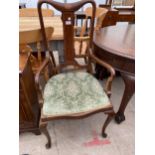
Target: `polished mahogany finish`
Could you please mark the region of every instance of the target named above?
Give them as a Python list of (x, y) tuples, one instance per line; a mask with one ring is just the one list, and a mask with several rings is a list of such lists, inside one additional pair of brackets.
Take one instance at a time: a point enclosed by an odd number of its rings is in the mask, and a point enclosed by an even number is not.
[(128, 102), (132, 96), (134, 92), (135, 80), (135, 29), (135, 25), (133, 24), (118, 24), (115, 26), (110, 26), (102, 29), (95, 33), (94, 38), (94, 52), (96, 56), (105, 61), (111, 65), (118, 71), (120, 72), (122, 76), (125, 83), (125, 89), (122, 101), (117, 114), (115, 118), (118, 123), (119, 123), (124, 120), (125, 120), (124, 112)]
[[(112, 26), (104, 28), (103, 28), (99, 31), (96, 32), (94, 36), (94, 43), (98, 48), (103, 49), (106, 51), (108, 51), (109, 57), (111, 54), (111, 56), (115, 55), (115, 57), (122, 58), (127, 60), (130, 61), (130, 64), (127, 64), (127, 67), (122, 64), (121, 68), (120, 66), (120, 62), (118, 67), (116, 66), (118, 65), (116, 62), (117, 60), (114, 61), (113, 57), (112, 59), (111, 57), (111, 62), (112, 64), (116, 63), (114, 67), (118, 69), (116, 70), (123, 70), (124, 68), (124, 67), (129, 69), (126, 69), (133, 74), (135, 70), (133, 62), (135, 61), (135, 25), (133, 24), (117, 24), (116, 26)], [(100, 55), (103, 55), (103, 53), (100, 53)], [(122, 59), (122, 61), (121, 62), (124, 63)], [(128, 66), (130, 65), (131, 67)]]
[[(93, 42), (94, 26), (96, 7), (94, 0), (85, 0), (79, 1), (75, 3), (65, 3), (67, 4), (57, 2), (50, 0), (39, 0), (38, 5), (38, 10), (41, 28), (42, 33), (44, 41), (44, 45), (45, 49), (47, 49), (46, 36), (43, 17), (41, 8), (42, 4), (46, 4), (45, 3), (50, 5), (62, 13), (61, 19), (62, 19), (63, 26), (64, 42), (64, 59), (63, 63), (58, 66), (53, 66), (50, 57), (49, 57), (45, 60), (35, 76), (36, 86), (37, 86), (38, 94), (40, 94), (40, 96), (43, 96), (42, 93), (40, 81), (41, 75), (43, 76), (46, 70), (51, 71), (55, 74), (57, 74), (64, 71), (73, 71), (82, 69), (86, 69), (89, 73), (92, 73), (92, 69), (91, 64), (94, 63), (98, 63), (108, 69), (111, 74), (110, 75), (107, 80), (105, 88), (105, 91), (109, 97), (111, 94), (111, 85), (113, 78), (115, 74), (115, 70), (110, 65), (99, 59), (93, 54), (92, 48)], [(74, 49), (74, 41), (75, 35), (74, 37), (75, 23), (75, 12), (88, 3), (91, 4), (92, 8), (92, 16), (90, 22), (89, 38), (90, 38), (87, 50), (88, 54), (86, 55), (89, 61), (84, 64), (85, 65), (80, 64), (76, 61), (76, 57)], [(66, 118), (71, 119), (76, 119), (83, 118), (88, 116), (99, 112), (103, 112), (108, 115), (108, 116), (103, 126), (102, 131), (102, 136), (105, 137), (107, 136), (105, 132), (105, 130), (108, 125), (114, 116), (114, 112), (112, 104), (111, 104), (107, 107), (103, 107), (100, 109), (95, 109), (77, 113), (58, 115), (44, 115), (42, 109), (41, 111), (40, 124), (40, 128), (42, 132), (46, 135), (48, 141), (46, 145), (46, 149), (51, 147), (51, 139), (48, 131), (46, 127), (49, 120), (50, 121), (51, 121), (55, 119), (62, 119)], [(44, 100), (42, 100), (42, 107), (44, 103), (43, 102)], [(46, 82), (49, 79), (47, 78)], [(48, 66), (50, 65), (51, 67)], [(50, 75), (49, 78), (51, 77)]]
[(118, 15), (119, 11), (115, 9), (110, 7), (111, 6), (105, 5), (99, 5), (99, 7), (102, 7), (108, 9), (108, 11), (102, 23), (102, 27), (111, 26), (112, 25), (116, 25), (118, 17)]
[(37, 97), (37, 93), (35, 87), (34, 77), (31, 66), (30, 61), (30, 57), (27, 56), (27, 54), (20, 54), (19, 57), (19, 132), (26, 132), (30, 131), (36, 134), (40, 134), (39, 125), (39, 121), (40, 111)]
[(129, 22), (134, 23), (135, 21), (135, 10), (134, 6), (133, 8), (120, 8), (116, 7), (112, 8), (111, 5), (104, 4), (100, 4), (99, 7), (103, 7), (108, 9), (108, 12), (104, 20), (103, 19), (102, 27), (114, 25), (116, 25), (117, 22)]
[(133, 22), (134, 24), (135, 20), (135, 10), (133, 9), (127, 9), (129, 10), (125, 9), (127, 10), (123, 9), (125, 10), (121, 9), (117, 9), (119, 12), (117, 19), (118, 22)]

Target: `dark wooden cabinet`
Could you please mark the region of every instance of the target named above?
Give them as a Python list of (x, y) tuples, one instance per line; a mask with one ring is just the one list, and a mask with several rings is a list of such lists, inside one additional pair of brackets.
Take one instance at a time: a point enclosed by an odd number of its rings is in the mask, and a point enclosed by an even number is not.
[(102, 23), (102, 27), (111, 26), (112, 25), (116, 25), (118, 14), (118, 10), (113, 9), (109, 8), (107, 14), (104, 19)]
[(35, 133), (36, 134), (40, 134), (39, 125), (40, 110), (38, 101), (37, 94), (35, 86), (34, 76), (32, 70), (30, 60), (30, 55), (28, 58), (28, 56), (24, 54), (20, 54), (19, 59), (19, 130), (20, 134), (22, 132), (30, 131)]
[(120, 22), (130, 22), (134, 23), (135, 21), (135, 12), (134, 8), (132, 9), (125, 9), (127, 10), (123, 9), (117, 9), (119, 12), (117, 21)]
[(102, 23), (102, 27), (110, 26), (112, 25), (116, 25), (117, 22), (130, 22), (134, 23), (135, 21), (135, 9), (134, 7), (132, 8), (127, 9), (119, 8), (118, 7), (112, 8), (111, 5), (108, 5), (100, 4), (99, 7), (103, 7), (107, 9), (108, 9), (108, 11)]
[(99, 7), (102, 7), (108, 9), (108, 11), (102, 23), (102, 27), (111, 26), (112, 25), (116, 25), (117, 20), (118, 16), (118, 10), (111, 8), (110, 5), (106, 5), (102, 4), (104, 5), (100, 4)]

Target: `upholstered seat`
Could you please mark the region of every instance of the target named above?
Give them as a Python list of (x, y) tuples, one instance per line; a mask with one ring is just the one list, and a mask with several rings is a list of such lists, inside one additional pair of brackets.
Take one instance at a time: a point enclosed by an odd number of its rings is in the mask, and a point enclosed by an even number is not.
[[(108, 116), (102, 128), (102, 136), (104, 137), (108, 136), (106, 135), (105, 130), (115, 114), (111, 103), (109, 99), (111, 93), (111, 89), (112, 81), (114, 77), (115, 73), (114, 69), (108, 64), (95, 56), (92, 46), (93, 46), (93, 40), (96, 4), (94, 0), (84, 0), (73, 3), (61, 3), (51, 0), (39, 0), (38, 5), (38, 11), (40, 22), (41, 30), (44, 41), (43, 42), (45, 49), (48, 49), (48, 45), (46, 37), (45, 29), (42, 11), (42, 4), (46, 4), (50, 5), (62, 13), (61, 17), (63, 25), (63, 40), (64, 44), (63, 51), (63, 61), (58, 66), (54, 64), (54, 59), (49, 55), (42, 64), (37, 73), (35, 78), (38, 96), (41, 96), (39, 100), (41, 109), (40, 122), (40, 129), (45, 135), (48, 141), (46, 145), (46, 149), (51, 147), (51, 140), (50, 135), (47, 129), (48, 122), (57, 119), (62, 119), (66, 118), (71, 119), (80, 119), (99, 112), (103, 112)], [(92, 7), (92, 15), (90, 19), (88, 24), (89, 28), (88, 31), (87, 36), (83, 35), (79, 37), (75, 35), (76, 31), (75, 30), (75, 12), (87, 5), (89, 3)], [(99, 64), (108, 70), (110, 74), (105, 84), (104, 93), (103, 88), (97, 80), (93, 76), (93, 71), (92, 67), (96, 64)], [(77, 48), (75, 42), (82, 42), (79, 47), (80, 51), (78, 56), (76, 50)], [(42, 74), (46, 82), (44, 89), (44, 92), (42, 92), (43, 88), (42, 83)], [(84, 58), (85, 64), (80, 60)], [(83, 45), (85, 41), (90, 43)], [(90, 72), (90, 74), (86, 72), (86, 70)], [(86, 51), (83, 49), (85, 47)], [(79, 71), (81, 70), (85, 72)]]
[(70, 73), (63, 73), (53, 76), (47, 83), (44, 90), (44, 97), (43, 114), (46, 115), (52, 115), (54, 116), (59, 115), (57, 116), (66, 115), (72, 115), (83, 112), (87, 112), (92, 111), (106, 107), (110, 106), (111, 105), (109, 100), (107, 96), (103, 90), (103, 88), (100, 84), (91, 74), (84, 72), (72, 72)]

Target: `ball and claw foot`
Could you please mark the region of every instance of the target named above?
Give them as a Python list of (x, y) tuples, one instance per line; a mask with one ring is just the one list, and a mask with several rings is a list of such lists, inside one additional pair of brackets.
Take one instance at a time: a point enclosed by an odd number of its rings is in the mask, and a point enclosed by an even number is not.
[(51, 148), (51, 144), (49, 143), (48, 143), (45, 145), (47, 149), (50, 149)]
[(118, 124), (119, 124), (125, 120), (125, 116), (122, 114), (118, 114), (120, 113), (116, 114), (115, 119), (115, 120), (117, 123)]
[(106, 133), (102, 133), (102, 137), (105, 138), (107, 137), (107, 134)]

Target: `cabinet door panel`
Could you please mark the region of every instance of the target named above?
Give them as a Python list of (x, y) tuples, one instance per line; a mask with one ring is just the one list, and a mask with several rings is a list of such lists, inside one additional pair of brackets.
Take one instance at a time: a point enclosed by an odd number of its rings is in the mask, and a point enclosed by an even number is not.
[(39, 107), (35, 85), (34, 77), (29, 59), (25, 57), (25, 59), (22, 57), (20, 60), (25, 63), (20, 66), (19, 81), (19, 122), (20, 132), (29, 131), (31, 131), (38, 128), (39, 118)]

